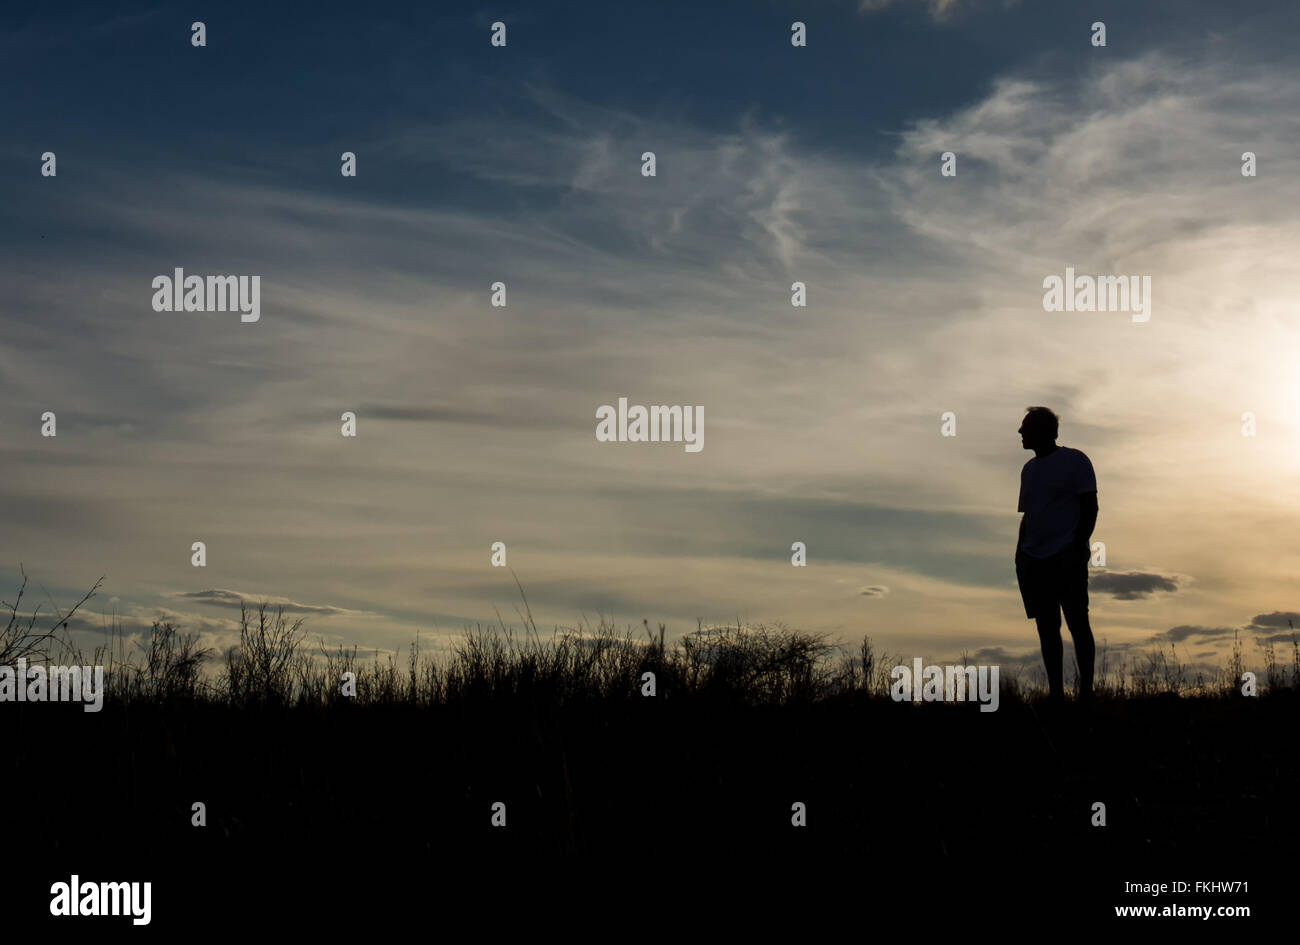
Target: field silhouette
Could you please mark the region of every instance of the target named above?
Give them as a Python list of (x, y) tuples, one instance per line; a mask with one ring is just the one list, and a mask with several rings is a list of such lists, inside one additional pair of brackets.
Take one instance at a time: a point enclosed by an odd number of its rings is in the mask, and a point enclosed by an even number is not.
[[(343, 903), (437, 900), (446, 908), (492, 909), (545, 888), (553, 898), (584, 875), (599, 885), (583, 916), (622, 896), (681, 899), (681, 908), (748, 909), (750, 919), (826, 899), (858, 911), (865, 928), (900, 910), (946, 908), (1011, 922), (1045, 917), (1068, 925), (1104, 920), (1115, 905), (1152, 900), (1122, 895), (1125, 882), (1250, 879), (1250, 896), (1179, 902), (1267, 903), (1272, 858), (1291, 858), (1297, 838), (1296, 667), (1271, 664), (1254, 699), (1240, 696), (1238, 664), (1213, 679), (1188, 680), (1175, 659), (1152, 654), (1136, 666), (1099, 667), (1094, 705), (1048, 706), (1043, 691), (1004, 675), (999, 711), (981, 714), (976, 704), (899, 703), (889, 697), (889, 669), (908, 658), (876, 653), (868, 638), (851, 654), (818, 636), (783, 627), (715, 628), (667, 645), (663, 627), (620, 634), (606, 622), (576, 633), (541, 633), (528, 615), (521, 630), (475, 628), (447, 655), (364, 660), (355, 649), (310, 647), (305, 624), (264, 603), (241, 611), (241, 643), (222, 654), (200, 649), (197, 636), (157, 622), (144, 646), (129, 654), (120, 640), (84, 655), (53, 630), (39, 631), (12, 604), (0, 658), (105, 665), (107, 692), (102, 712), (86, 713), (79, 704), (4, 704), (12, 746), (2, 795), (8, 811), (32, 822), (41, 841), (7, 885), (13, 900), (39, 916), (54, 882), (76, 872), (91, 878), (154, 880), (155, 927), (176, 929), (202, 911), (214, 923), (300, 902), (316, 922), (343, 921)], [(191, 825), (193, 802), (206, 804), (206, 826)], [(340, 694), (345, 673), (356, 674), (355, 697)], [(1091, 824), (1096, 801), (1106, 804), (1106, 826)], [(791, 824), (795, 803), (806, 805), (806, 827)], [(505, 804), (506, 826), (491, 825), (496, 803)], [(655, 674), (655, 696), (643, 695), (646, 672)]]

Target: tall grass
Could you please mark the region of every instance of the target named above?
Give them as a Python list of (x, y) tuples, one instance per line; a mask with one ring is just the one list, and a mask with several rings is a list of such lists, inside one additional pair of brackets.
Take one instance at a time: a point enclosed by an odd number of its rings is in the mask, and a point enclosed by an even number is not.
[[(33, 662), (45, 662), (72, 651), (66, 631), (68, 622), (85, 603), (97, 592), (103, 581), (102, 577), (70, 610), (61, 612), (54, 606), (41, 621), (41, 606), (34, 607), (29, 615), (21, 613), (22, 601), (27, 589), (28, 577), (20, 565), (21, 582), (13, 602), (0, 602), (8, 612), (6, 626), (0, 632), (0, 665), (14, 665), (20, 658)], [(38, 620), (46, 625), (46, 629), (37, 629)]]
[[(507, 700), (549, 705), (638, 700), (652, 673), (656, 694), (665, 699), (698, 699), (749, 706), (889, 698), (892, 667), (909, 660), (877, 652), (868, 635), (853, 649), (829, 643), (825, 636), (774, 625), (703, 627), (668, 645), (664, 624), (655, 631), (644, 621), (644, 639), (605, 620), (545, 635), (538, 630), (525, 601), (522, 629), (473, 627), (442, 656), (421, 651), (417, 637), (403, 660), (394, 654), (362, 658), (357, 647), (308, 647), (304, 619), (289, 619), (281, 607), (240, 605), (239, 640), (219, 657), (169, 622), (158, 621), (129, 654), (116, 627), (111, 642), (85, 655), (64, 632), (69, 618), (98, 590), (99, 582), (67, 613), (52, 609), (39, 630), (40, 607), (25, 615), (20, 607), (27, 581), (25, 574), (0, 639), (0, 666), (18, 660), (105, 665), (107, 696), (113, 702), (167, 704), (199, 702), (261, 708), (361, 705), (449, 705)], [(1228, 666), (1192, 676), (1174, 646), (1125, 653), (1116, 661), (1105, 642), (1098, 648), (1095, 687), (1098, 700), (1166, 696), (1224, 697), (1238, 695), (1246, 662), (1236, 638)], [(1291, 666), (1279, 662), (1273, 643), (1262, 645), (1261, 693), (1300, 689), (1300, 642), (1293, 633)], [(1001, 667), (1001, 704), (1031, 701), (1046, 694), (1041, 666), (1009, 664)], [(349, 678), (355, 694), (344, 694), (344, 680)]]

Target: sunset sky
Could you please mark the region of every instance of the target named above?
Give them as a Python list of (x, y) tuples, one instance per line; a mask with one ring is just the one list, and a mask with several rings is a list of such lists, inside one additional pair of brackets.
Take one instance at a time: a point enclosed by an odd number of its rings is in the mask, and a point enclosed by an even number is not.
[[(3, 329), (0, 333), (0, 596), (11, 601), (23, 564), (34, 600), (69, 604), (105, 575), (78, 628), (95, 634), (114, 617), (128, 633), (168, 618), (215, 646), (230, 644), (239, 598), (287, 601), (315, 638), (386, 649), (457, 636), (471, 623), (518, 623), (515, 577), (489, 560), (500, 540), (542, 629), (606, 617), (641, 634), (642, 618), (676, 636), (703, 624), (782, 622), (854, 645), (865, 634), (898, 656), (1037, 662), (1037, 637), (1022, 608), (1013, 568), (1024, 407), (1043, 403), (1061, 414), (1061, 443), (1087, 452), (1096, 471), (1107, 568), (1092, 571), (1093, 628), (1112, 650), (1174, 642), (1187, 662), (1220, 660), (1239, 629), (1250, 660), (1257, 641), (1290, 639), (1300, 558), (1300, 61), (1292, 2), (757, 1), (701, 4), (431, 4), (368, 8), (324, 3), (282, 14), (262, 6), (76, 5), (0, 19)], [(260, 275), (261, 321), (244, 324), (237, 313), (154, 312), (150, 280), (180, 266), (188, 273)], [(623, 396), (633, 403), (704, 407), (704, 447), (596, 442), (596, 409)], [(1042, 281), (1066, 271), (1151, 276), (1151, 320), (1135, 324), (1126, 313), (1044, 311)], [(808, 284), (808, 307), (790, 306), (793, 281)], [(207, 543), (207, 567), (191, 567), (191, 542)], [(940, 176), (940, 153), (957, 153), (957, 176)], [(340, 435), (342, 412), (357, 413), (358, 437)], [(807, 543), (808, 567), (790, 565), (792, 542)], [(793, 21), (807, 24), (808, 47), (790, 46)], [(340, 175), (341, 152), (356, 152), (357, 177)], [(206, 22), (207, 47), (190, 45), (193, 20)], [(495, 281), (507, 283), (508, 307), (489, 305)], [(42, 412), (57, 414), (57, 437), (41, 437)], [(657, 177), (641, 176), (642, 152), (656, 152)], [(507, 46), (488, 43), (495, 20), (507, 23)], [(1257, 154), (1258, 177), (1242, 176), (1242, 152)], [(40, 175), (44, 151), (57, 154), (57, 177)], [(956, 413), (957, 436), (939, 435), (944, 411)], [(1107, 46), (1092, 45), (1092, 22), (1106, 23)]]

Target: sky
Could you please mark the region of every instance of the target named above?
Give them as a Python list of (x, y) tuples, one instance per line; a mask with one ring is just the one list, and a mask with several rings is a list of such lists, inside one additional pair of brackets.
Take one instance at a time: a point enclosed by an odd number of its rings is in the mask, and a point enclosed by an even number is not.
[[(1087, 452), (1096, 472), (1106, 565), (1091, 570), (1092, 627), (1114, 655), (1173, 644), (1190, 665), (1222, 661), (1237, 634), (1250, 662), (1269, 639), (1288, 648), (1297, 611), (1300, 401), (1296, 258), (1300, 245), (1300, 48), (1293, 6), (1287, 2), (773, 1), (769, 2), (316, 5), (288, 11), (253, 5), (64, 4), (0, 17), (1, 138), (0, 595), (10, 602), (25, 569), (30, 602), (67, 607), (104, 575), (73, 629), (92, 642), (110, 625), (135, 635), (162, 618), (220, 648), (233, 642), (240, 601), (269, 600), (304, 618), (311, 639), (375, 649), (442, 646), (474, 625), (519, 624), (521, 585), (539, 628), (665, 623), (670, 639), (703, 625), (784, 623), (853, 646), (865, 635), (899, 657), (1036, 663), (1038, 638), (1022, 607), (1013, 569), (1024, 407), (1043, 403), (1061, 415), (1061, 443)], [(595, 410), (622, 397), (634, 404), (702, 406), (704, 445), (598, 442)], [(1045, 312), (1043, 279), (1066, 271), (1151, 277), (1150, 320), (1118, 312)], [(262, 314), (154, 311), (152, 279), (185, 273), (259, 275)], [(492, 567), (492, 543), (505, 543), (508, 568)], [(806, 543), (807, 567), (791, 566), (792, 543)], [(341, 435), (342, 412), (356, 413), (357, 436)], [(206, 566), (192, 567), (192, 542), (206, 543)], [(793, 282), (806, 284), (807, 306), (791, 306)], [(793, 22), (806, 24), (807, 46), (790, 44)], [(340, 174), (342, 152), (356, 154), (356, 176)], [(191, 45), (194, 20), (203, 19), (207, 46)], [(57, 435), (41, 436), (44, 412), (55, 412)], [(506, 46), (490, 44), (495, 21), (506, 23)], [(956, 154), (956, 176), (940, 173), (944, 151)], [(490, 304), (496, 281), (507, 284), (507, 305)]]

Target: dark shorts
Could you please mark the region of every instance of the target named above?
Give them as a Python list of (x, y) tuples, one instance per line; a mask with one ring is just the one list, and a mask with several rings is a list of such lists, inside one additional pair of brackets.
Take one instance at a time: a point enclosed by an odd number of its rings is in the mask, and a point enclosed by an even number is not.
[(1088, 607), (1087, 591), (1089, 552), (1085, 549), (1070, 547), (1055, 555), (1045, 558), (1037, 558), (1022, 554), (1016, 556), (1016, 573), (1027, 617), (1031, 619), (1054, 612), (1058, 608), (1076, 612), (1086, 612)]

